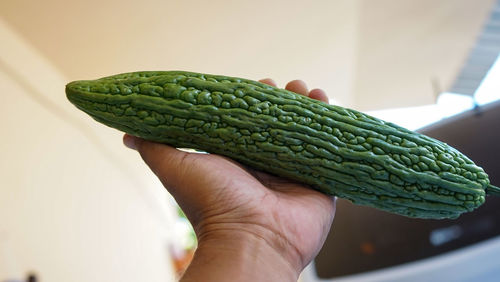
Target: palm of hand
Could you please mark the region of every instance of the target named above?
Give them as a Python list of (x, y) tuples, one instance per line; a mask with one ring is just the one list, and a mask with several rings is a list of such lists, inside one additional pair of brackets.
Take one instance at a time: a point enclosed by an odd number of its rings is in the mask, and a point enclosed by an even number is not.
[(333, 219), (335, 208), (333, 198), (327, 196), (300, 184), (282, 179), (265, 173), (246, 168), (226, 158), (215, 155), (198, 155), (193, 154), (185, 156), (186, 175), (190, 175), (191, 183), (183, 189), (190, 189), (190, 193), (194, 193), (199, 196), (195, 201), (188, 203), (180, 203), (193, 224), (201, 241), (208, 236), (217, 235), (223, 232), (246, 232), (261, 238), (271, 238), (272, 247), (283, 253), (288, 249), (294, 250), (296, 255), (303, 267), (317, 254), (325, 239)]

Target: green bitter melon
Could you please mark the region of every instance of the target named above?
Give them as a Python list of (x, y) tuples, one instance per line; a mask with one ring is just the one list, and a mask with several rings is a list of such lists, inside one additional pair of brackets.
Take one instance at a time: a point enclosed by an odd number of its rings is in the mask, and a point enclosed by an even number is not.
[(405, 216), (423, 218), (456, 218), (462, 213), (474, 210), (484, 202), (486, 193), (499, 194), (499, 188), (491, 185), (486, 173), (460, 152), (444, 143), (354, 110), (328, 104), (285, 90), (247, 79), (179, 71), (150, 71), (120, 74), (95, 80), (70, 82), (66, 87), (67, 98), (75, 105), (101, 123), (136, 136), (182, 148), (190, 148), (227, 156), (246, 165), (307, 184), (324, 193), (348, 199), (354, 203), (373, 207)]

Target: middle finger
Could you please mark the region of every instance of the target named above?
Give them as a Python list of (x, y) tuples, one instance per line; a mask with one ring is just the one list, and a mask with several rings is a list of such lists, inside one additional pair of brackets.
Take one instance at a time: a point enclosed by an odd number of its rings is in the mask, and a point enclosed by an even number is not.
[(304, 81), (300, 80), (292, 80), (294, 81), (290, 81), (286, 86), (285, 89), (293, 92), (307, 96), (308, 94), (308, 90), (307, 86)]

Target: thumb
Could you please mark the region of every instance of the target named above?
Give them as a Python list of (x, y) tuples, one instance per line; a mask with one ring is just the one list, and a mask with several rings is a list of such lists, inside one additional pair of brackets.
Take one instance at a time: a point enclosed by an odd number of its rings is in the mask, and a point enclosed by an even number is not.
[(123, 142), (126, 146), (139, 152), (144, 161), (150, 168), (160, 179), (165, 186), (170, 187), (175, 187), (178, 181), (182, 178), (179, 174), (184, 170), (178, 169), (182, 166), (187, 166), (184, 162), (188, 155), (186, 152), (180, 151), (168, 145), (151, 142), (131, 135), (125, 134), (123, 138)]
[(206, 189), (208, 184), (206, 177), (206, 165), (202, 159), (203, 155), (188, 153), (167, 145), (148, 141), (140, 138), (125, 134), (123, 138), (123, 142), (126, 146), (139, 152), (144, 161), (159, 179), (167, 190), (176, 200), (179, 205), (190, 219), (197, 214), (197, 210), (203, 209), (210, 189)]

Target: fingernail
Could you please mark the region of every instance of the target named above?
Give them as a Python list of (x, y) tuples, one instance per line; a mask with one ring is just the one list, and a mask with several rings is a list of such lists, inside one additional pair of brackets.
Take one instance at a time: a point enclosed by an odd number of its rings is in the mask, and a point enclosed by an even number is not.
[(269, 78), (267, 78), (259, 80), (259, 82), (272, 86), (276, 87), (277, 85), (275, 81), (273, 79)]
[(123, 142), (125, 146), (131, 149), (136, 150), (137, 150), (136, 139), (135, 137), (128, 134), (125, 134), (123, 138)]
[(310, 98), (322, 101), (326, 103), (329, 103), (329, 99), (325, 91), (321, 89), (317, 88), (315, 89), (314, 89), (309, 92), (309, 96)]

